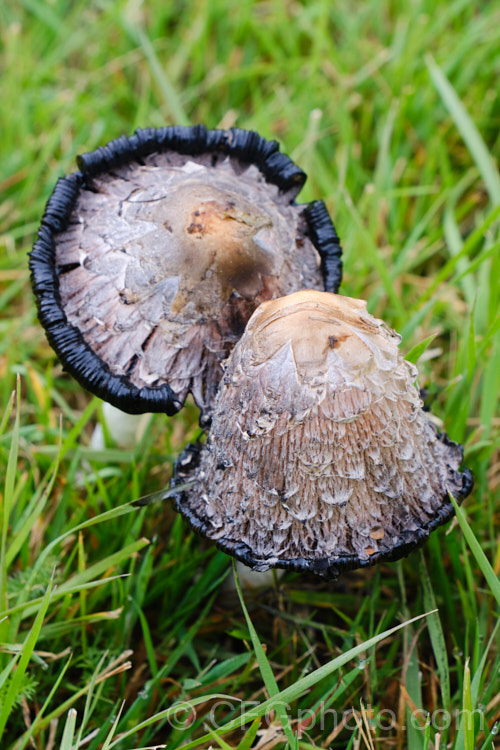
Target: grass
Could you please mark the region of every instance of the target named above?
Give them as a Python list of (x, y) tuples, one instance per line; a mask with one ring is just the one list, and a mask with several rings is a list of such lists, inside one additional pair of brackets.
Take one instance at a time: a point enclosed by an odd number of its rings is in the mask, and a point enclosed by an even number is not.
[[(499, 107), (500, 12), (495, 3), (382, 0), (224, 3), (220, 0), (179, 3), (114, 0), (7, 0), (0, 7), (2, 101), (0, 181), (0, 463), (0, 733), (2, 750), (87, 748), (93, 750), (157, 747), (284, 748), (493, 748), (500, 714), (500, 667), (498, 617), (500, 442), (500, 246)], [(227, 593), (223, 580), (232, 574), (229, 558), (192, 535), (166, 502), (137, 507), (129, 502), (167, 486), (174, 457), (197, 432), (197, 411), (192, 405), (170, 421), (158, 414), (134, 451), (120, 451), (110, 442), (100, 455), (89, 445), (93, 427), (102, 420), (101, 406), (61, 371), (40, 329), (30, 291), (26, 260), (46, 201), (58, 176), (75, 168), (75, 155), (138, 127), (200, 122), (212, 127), (246, 126), (277, 140), (310, 176), (301, 199), (325, 198), (343, 241), (345, 266), (344, 294), (366, 298), (371, 311), (403, 334), (402, 347), (417, 363), (434, 412), (452, 439), (465, 443), (466, 464), (475, 472), (476, 488), (451, 526), (434, 533), (425, 548), (401, 562), (346, 575), (333, 584), (289, 573), (260, 592)]]

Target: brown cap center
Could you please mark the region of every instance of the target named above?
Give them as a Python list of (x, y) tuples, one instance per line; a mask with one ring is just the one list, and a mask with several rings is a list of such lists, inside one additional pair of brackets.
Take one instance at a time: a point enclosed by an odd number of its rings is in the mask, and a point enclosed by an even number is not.
[(334, 351), (343, 359), (348, 361), (354, 367), (364, 367), (372, 357), (372, 351), (366, 340), (371, 336), (379, 333), (379, 327), (371, 320), (366, 311), (366, 302), (328, 293), (306, 290), (262, 304), (249, 323), (248, 331), (252, 333), (252, 340), (254, 356), (253, 363), (258, 364), (268, 360), (287, 342), (291, 343), (296, 364), (300, 371), (314, 373), (327, 367), (330, 352)]
[[(246, 298), (253, 298), (261, 289), (261, 275), (279, 275), (280, 269), (272, 243), (274, 230), (272, 219), (266, 211), (254, 205), (240, 194), (192, 179), (165, 195), (144, 203), (141, 195), (135, 195), (132, 211), (136, 211), (139, 219), (152, 222), (161, 229), (144, 244), (148, 254), (147, 263), (150, 270), (156, 262), (156, 279), (179, 276), (178, 292), (170, 307), (173, 313), (181, 313), (196, 289), (198, 309), (212, 310), (215, 298), (220, 303), (228, 299), (234, 291)], [(152, 259), (150, 247), (153, 243), (156, 250)], [(205, 286), (207, 290), (206, 300), (202, 292)]]

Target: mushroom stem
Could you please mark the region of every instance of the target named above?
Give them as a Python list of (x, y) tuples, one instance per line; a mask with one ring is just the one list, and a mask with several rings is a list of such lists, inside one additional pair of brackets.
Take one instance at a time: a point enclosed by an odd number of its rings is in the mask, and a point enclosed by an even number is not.
[[(140, 441), (144, 435), (149, 426), (152, 416), (151, 414), (134, 415), (126, 413), (106, 402), (104, 402), (102, 407), (103, 419), (105, 423), (106, 429), (113, 441), (118, 447), (127, 450), (133, 450)], [(105, 442), (105, 431), (100, 423), (95, 426), (90, 442), (91, 447), (95, 450), (102, 450), (106, 447)]]

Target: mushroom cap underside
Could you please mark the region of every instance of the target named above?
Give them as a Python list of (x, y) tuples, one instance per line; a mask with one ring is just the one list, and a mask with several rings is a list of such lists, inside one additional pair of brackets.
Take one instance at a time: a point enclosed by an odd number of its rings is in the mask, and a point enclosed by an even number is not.
[(217, 542), (218, 546), (258, 570), (276, 567), (306, 570), (331, 578), (343, 571), (401, 557), (426, 540), (432, 530), (449, 519), (454, 512), (448, 492), (460, 502), (472, 489), (472, 476), (466, 468), (461, 473), (462, 448), (440, 433), (423, 411), (415, 380), (417, 370), (403, 359), (398, 350), (399, 336), (367, 313), (365, 302), (308, 290), (262, 304), (250, 319), (245, 333), (228, 360), (225, 376), (215, 405), (210, 433), (205, 446), (189, 446), (177, 462), (174, 483), (195, 482), (191, 488), (178, 493), (175, 505), (195, 530)]
[(30, 262), (40, 318), (50, 341), (66, 368), (89, 390), (132, 414), (147, 411), (177, 412), (190, 390), (203, 411), (208, 411), (222, 374), (221, 366), (255, 308), (262, 301), (306, 287), (336, 291), (341, 275), (340, 242), (322, 201), (299, 207), (293, 200), (306, 177), (278, 147), (248, 130), (211, 131), (198, 127), (139, 131), (79, 158), (80, 171), (59, 180), (47, 207)]

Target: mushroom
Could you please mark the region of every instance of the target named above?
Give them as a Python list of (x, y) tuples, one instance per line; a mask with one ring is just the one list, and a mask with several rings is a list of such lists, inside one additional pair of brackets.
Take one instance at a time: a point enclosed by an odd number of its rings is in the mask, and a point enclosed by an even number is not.
[(48, 338), (65, 367), (85, 388), (128, 413), (156, 412), (177, 413), (191, 391), (206, 422), (222, 372), (221, 364), (241, 335), (250, 316), (261, 302), (306, 287), (336, 292), (341, 279), (341, 250), (338, 237), (322, 200), (299, 206), (294, 201), (307, 176), (273, 142), (245, 130), (210, 130), (197, 126), (139, 130), (130, 138), (122, 137), (78, 158), (79, 170), (59, 180), (47, 205), (30, 263), (39, 316)]
[(262, 303), (249, 320), (246, 330), (229, 358), (214, 409), (207, 443), (188, 446), (177, 462), (173, 484), (194, 483), (176, 494), (176, 507), (194, 529), (257, 571), (275, 567), (310, 571), (324, 577), (335, 577), (342, 571), (402, 557), (426, 540), (432, 530), (453, 516), (449, 492), (460, 502), (473, 488), (470, 470), (458, 471), (463, 457), (462, 448), (438, 431), (424, 412), (416, 384), (417, 368), (405, 361), (397, 348), (401, 337), (367, 312), (365, 301), (310, 290)]

